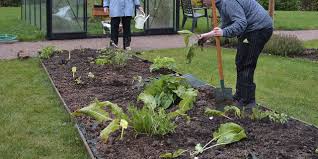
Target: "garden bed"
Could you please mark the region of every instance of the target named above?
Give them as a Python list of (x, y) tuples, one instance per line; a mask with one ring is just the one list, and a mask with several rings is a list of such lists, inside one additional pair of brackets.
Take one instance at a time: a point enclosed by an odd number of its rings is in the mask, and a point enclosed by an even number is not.
[[(160, 72), (149, 72), (150, 63), (144, 60), (134, 57), (128, 61), (126, 66), (103, 65), (103, 66), (97, 65), (91, 62), (98, 56), (97, 50), (86, 49), (84, 50), (75, 50), (71, 51), (71, 61), (65, 62), (69, 55), (67, 52), (55, 54), (52, 58), (42, 61), (55, 85), (69, 109), (73, 112), (88, 105), (96, 98), (102, 101), (110, 101), (117, 104), (127, 111), (127, 107), (131, 104), (140, 105), (137, 101), (137, 96), (141, 93), (142, 89), (135, 87), (133, 80), (137, 75), (147, 79), (159, 76)], [(162, 153), (175, 151), (180, 148), (187, 149), (193, 149), (197, 143), (205, 144), (212, 137), (212, 133), (217, 130), (220, 125), (231, 120), (219, 117), (210, 120), (204, 113), (205, 107), (215, 108), (216, 104), (213, 96), (213, 88), (206, 86), (199, 89), (199, 93), (193, 108), (187, 114), (192, 118), (190, 123), (181, 118), (176, 118), (177, 127), (174, 133), (166, 135), (162, 137), (154, 136), (140, 135), (136, 136), (134, 130), (129, 128), (125, 133), (123, 140), (119, 140), (120, 132), (117, 132), (111, 135), (106, 144), (98, 137), (101, 130), (106, 127), (106, 123), (98, 124), (94, 119), (87, 117), (76, 117), (76, 121), (89, 146), (93, 152), (96, 158), (119, 159), (130, 158), (128, 159), (158, 158)], [(259, 159), (272, 158), (318, 158), (314, 151), (318, 146), (318, 129), (295, 120), (291, 120), (284, 125), (270, 122), (266, 120), (256, 121), (248, 119), (236, 119), (234, 122), (242, 126), (245, 130), (248, 138), (236, 143), (225, 146), (212, 149), (203, 153), (199, 158), (234, 159), (246, 158), (250, 154), (255, 154)], [(82, 84), (75, 84), (71, 70), (75, 65), (77, 69), (76, 75), (81, 77)], [(96, 78), (92, 79), (87, 76), (88, 72), (92, 72)], [(187, 153), (183, 158), (190, 158)]]

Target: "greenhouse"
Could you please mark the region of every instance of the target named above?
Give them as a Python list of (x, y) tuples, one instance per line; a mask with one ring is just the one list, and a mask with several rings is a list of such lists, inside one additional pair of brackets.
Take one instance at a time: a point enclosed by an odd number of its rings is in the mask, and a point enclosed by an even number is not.
[[(75, 38), (100, 37), (109, 34), (109, 28), (105, 27), (110, 20), (109, 16), (103, 12), (102, 0), (29, 0), (22, 0), (21, 15), (23, 20), (41, 29), (46, 35), (48, 39), (70, 39)], [(179, 27), (179, 22), (180, 4), (179, 0), (141, 0), (143, 6), (146, 14), (150, 15), (143, 30), (135, 29), (134, 24), (135, 23), (132, 19), (132, 30), (134, 35), (143, 35), (166, 34), (176, 33)]]

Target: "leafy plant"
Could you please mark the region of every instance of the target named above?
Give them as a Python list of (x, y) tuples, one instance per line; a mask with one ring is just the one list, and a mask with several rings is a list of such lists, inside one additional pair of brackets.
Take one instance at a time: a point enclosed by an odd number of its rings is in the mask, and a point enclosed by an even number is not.
[[(192, 44), (190, 44), (190, 37), (194, 35), (198, 36), (196, 34), (188, 30), (182, 30), (177, 32), (182, 35), (183, 35), (185, 46), (186, 44), (187, 52), (186, 56), (187, 62), (187, 63), (191, 63), (194, 56), (194, 52), (196, 45)], [(201, 50), (203, 47), (203, 42), (199, 40), (197, 45), (201, 46)]]
[(146, 87), (143, 92), (139, 95), (138, 100), (140, 100), (144, 102), (146, 106), (150, 106), (149, 107), (154, 109), (158, 107), (160, 107), (166, 109), (170, 107), (173, 102), (177, 99), (177, 94), (173, 92), (175, 91), (173, 90), (177, 90), (180, 85), (182, 85), (187, 88), (190, 88), (190, 86), (184, 78), (172, 76), (173, 75), (164, 75), (159, 78), (160, 79), (155, 79), (150, 82)]
[(178, 149), (178, 150), (172, 153), (165, 153), (160, 155), (160, 158), (170, 159), (177, 158), (181, 156), (186, 152), (188, 151), (183, 149)]
[(226, 106), (225, 108), (224, 106), (224, 110), (223, 112), (218, 110), (215, 110), (208, 108), (205, 109), (205, 114), (209, 116), (217, 117), (221, 116), (227, 118), (231, 120), (234, 120), (228, 116), (231, 112), (232, 113), (238, 118), (242, 118), (241, 110), (235, 106)]
[(52, 56), (56, 50), (56, 47), (54, 46), (49, 46), (45, 47), (41, 49), (39, 57), (42, 59), (49, 59), (51, 56), (52, 58)]
[(154, 71), (164, 68), (171, 70), (175, 70), (176, 68), (176, 62), (174, 58), (165, 57), (161, 58), (162, 57), (156, 57), (153, 62), (154, 63), (150, 66), (150, 70), (151, 72)]
[(73, 78), (75, 78), (75, 74), (77, 71), (77, 67), (72, 67), (71, 71), (72, 73)]
[(129, 107), (128, 111), (131, 117), (131, 119), (130, 117), (131, 125), (138, 134), (160, 135), (166, 135), (166, 134), (174, 132), (176, 125), (174, 124), (172, 120), (163, 109), (159, 109), (158, 111), (154, 111), (150, 109), (147, 107), (143, 107), (142, 109), (138, 109), (135, 107)]
[(95, 61), (96, 64), (100, 65), (111, 64), (123, 66), (127, 63), (125, 62), (132, 56), (129, 53), (119, 49), (112, 49), (109, 48), (105, 49), (99, 50), (100, 54), (101, 54)]
[(288, 122), (289, 117), (286, 114), (282, 113), (280, 114), (273, 111), (263, 111), (258, 108), (253, 108), (252, 110), (252, 114), (250, 118), (253, 120), (261, 120), (265, 118), (267, 118), (271, 121), (276, 123), (285, 124), (287, 122)]
[(154, 110), (160, 108), (166, 109), (170, 107), (177, 99), (181, 99), (181, 100), (178, 105), (178, 109), (173, 112), (170, 112), (169, 115), (172, 119), (180, 115), (185, 116), (186, 114), (185, 113), (193, 107), (193, 103), (195, 102), (198, 91), (192, 88), (191, 88), (187, 81), (183, 78), (169, 75), (164, 75), (166, 76), (162, 76), (158, 79), (153, 80), (150, 84), (146, 86), (145, 90), (138, 96), (138, 100), (140, 100), (144, 102), (145, 106), (152, 110)]
[[(240, 125), (233, 123), (224, 123), (226, 124), (221, 124), (221, 125), (218, 130), (218, 131), (213, 133), (213, 139), (209, 141), (206, 145), (202, 146), (201, 144), (197, 144), (195, 147), (195, 151), (190, 153), (191, 156), (195, 156), (204, 152), (205, 151), (218, 146), (231, 144), (232, 143), (237, 142), (245, 138), (247, 138), (244, 128), (243, 129)], [(212, 145), (210, 144), (214, 141), (216, 141), (216, 144)]]
[(79, 77), (75, 79), (76, 84), (81, 85), (79, 84), (84, 84), (82, 80), (81, 81), (81, 77)]

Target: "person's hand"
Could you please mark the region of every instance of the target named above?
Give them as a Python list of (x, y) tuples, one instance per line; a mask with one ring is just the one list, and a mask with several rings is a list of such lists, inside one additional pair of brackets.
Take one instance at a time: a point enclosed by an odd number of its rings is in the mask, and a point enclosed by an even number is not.
[(205, 43), (206, 41), (214, 36), (214, 32), (213, 31), (199, 35), (199, 42), (201, 43)]
[(144, 12), (143, 6), (142, 8), (141, 6), (137, 9), (141, 12)]
[(221, 28), (217, 27), (213, 29), (214, 35), (212, 36), (223, 36), (223, 30)]
[(203, 4), (208, 7), (211, 7), (212, 5), (211, 0), (203, 0)]
[(109, 8), (108, 7), (104, 7), (104, 13), (108, 14), (109, 12)]

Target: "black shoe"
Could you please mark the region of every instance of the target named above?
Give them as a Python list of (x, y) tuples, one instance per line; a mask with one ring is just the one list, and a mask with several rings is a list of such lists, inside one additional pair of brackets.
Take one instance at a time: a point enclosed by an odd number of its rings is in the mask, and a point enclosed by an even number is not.
[(242, 108), (245, 106), (243, 101), (242, 100), (238, 100), (234, 99), (233, 102), (233, 104), (237, 107), (241, 109)]

